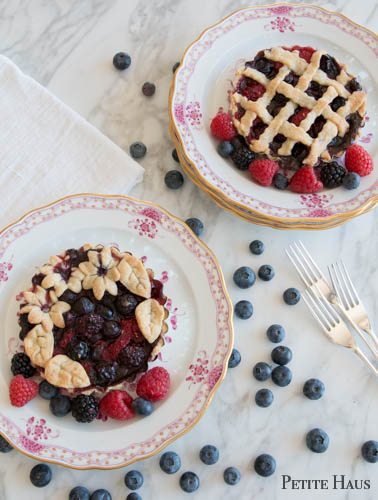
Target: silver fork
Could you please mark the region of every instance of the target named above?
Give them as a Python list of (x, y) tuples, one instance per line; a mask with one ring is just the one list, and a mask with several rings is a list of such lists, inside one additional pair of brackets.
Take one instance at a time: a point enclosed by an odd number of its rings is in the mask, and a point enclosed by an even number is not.
[(352, 350), (371, 369), (376, 376), (378, 376), (378, 371), (370, 361), (356, 344), (352, 335), (348, 327), (342, 320), (338, 312), (331, 306), (319, 288), (316, 294), (313, 290), (304, 290), (303, 298), (310, 311), (319, 324), (326, 335), (333, 343), (343, 346)]
[(374, 342), (376, 347), (378, 348), (378, 339), (373, 330), (370, 323), (369, 318), (364, 307), (352, 282), (352, 281), (343, 261), (342, 259), (339, 264), (338, 262), (327, 267), (329, 272), (333, 288), (335, 291), (339, 302), (352, 319), (363, 331), (367, 333)]
[(290, 252), (286, 250), (288, 256), (305, 285), (316, 294), (318, 291), (324, 294), (327, 300), (341, 312), (350, 322), (358, 334), (365, 343), (377, 360), (378, 360), (378, 352), (370, 343), (360, 330), (358, 326), (354, 321), (348, 311), (346, 311), (342, 303), (338, 298), (334, 291), (329, 284), (322, 272), (301, 241), (297, 243), (295, 241), (289, 248)]

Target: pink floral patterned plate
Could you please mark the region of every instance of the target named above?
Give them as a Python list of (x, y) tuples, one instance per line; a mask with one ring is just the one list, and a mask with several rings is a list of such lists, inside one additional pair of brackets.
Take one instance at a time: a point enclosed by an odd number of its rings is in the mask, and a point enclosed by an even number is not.
[[(31, 212), (0, 233), (0, 319), (3, 326), (3, 341), (1, 349), (0, 408), (0, 433), (22, 452), (39, 460), (51, 462), (79, 469), (101, 468), (108, 469), (120, 467), (152, 455), (193, 427), (203, 414), (225, 375), (233, 343), (232, 306), (218, 261), (212, 253), (189, 229), (186, 224), (157, 205), (123, 196), (110, 196), (85, 194), (71, 196)], [(26, 287), (35, 271), (35, 265), (45, 260), (62, 249), (78, 246), (88, 241), (105, 244), (117, 244), (123, 249), (128, 249), (152, 266), (157, 277), (165, 283), (165, 292), (170, 299), (165, 306), (170, 310), (169, 331), (165, 337), (166, 343), (157, 362), (166, 368), (171, 375), (171, 389), (168, 398), (156, 405), (154, 413), (147, 418), (136, 418), (125, 423), (99, 420), (87, 425), (77, 423), (71, 418), (58, 418), (50, 414), (47, 401), (37, 397), (21, 409), (10, 406), (8, 390), (11, 377), (10, 359), (20, 348), (16, 317), (20, 292)], [(135, 383), (124, 386), (135, 395)]]
[(378, 156), (378, 142), (376, 136), (378, 104), (378, 88), (376, 76), (378, 72), (378, 38), (374, 33), (339, 14), (311, 5), (276, 4), (272, 6), (254, 6), (239, 10), (203, 32), (200, 37), (188, 47), (177, 71), (171, 88), (169, 109), (171, 122), (172, 137), (185, 159), (183, 166), (197, 185), (212, 197), (223, 202), (226, 209), (245, 217), (258, 218), (265, 224), (273, 226), (280, 225), (286, 228), (295, 228), (304, 225), (309, 229), (316, 225), (318, 229), (331, 223), (342, 223), (373, 208), (378, 203), (378, 167), (370, 176), (363, 178), (359, 188), (352, 191), (343, 189), (325, 190), (309, 199), (291, 192), (262, 187), (251, 181), (248, 173), (239, 171), (227, 160), (220, 157), (216, 150), (216, 141), (212, 138), (209, 126), (212, 118), (220, 107), (228, 108), (228, 94), (236, 69), (246, 60), (263, 48), (279, 45), (308, 45), (326, 50), (347, 64), (349, 70), (357, 76), (367, 92), (367, 121), (358, 142), (364, 146), (377, 162)]

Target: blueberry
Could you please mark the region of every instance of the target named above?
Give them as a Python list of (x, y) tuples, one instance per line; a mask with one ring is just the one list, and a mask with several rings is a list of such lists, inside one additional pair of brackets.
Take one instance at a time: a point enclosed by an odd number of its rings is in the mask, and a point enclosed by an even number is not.
[[(130, 316), (134, 314), (135, 309), (138, 304), (138, 302), (134, 295), (127, 293), (125, 294), (119, 295), (116, 300), (116, 307), (118, 312), (126, 316)], [(108, 318), (111, 319), (113, 318)]]
[(175, 190), (181, 188), (184, 183), (184, 178), (181, 172), (177, 170), (172, 170), (168, 172), (167, 172), (165, 176), (164, 181), (167, 187)]
[(275, 472), (276, 468), (276, 462), (274, 458), (270, 455), (268, 454), (260, 454), (256, 459), (254, 464), (254, 468), (255, 470), (260, 476), (267, 477), (271, 475)]
[(131, 493), (127, 495), (126, 500), (142, 500), (142, 498), (139, 494), (135, 492), (131, 492)]
[(44, 399), (49, 400), (55, 397), (59, 394), (59, 388), (56, 387), (51, 384), (46, 380), (43, 380), (39, 385), (39, 395)]
[(122, 70), (126, 69), (130, 66), (131, 62), (131, 58), (127, 53), (123, 52), (118, 52), (113, 58), (113, 64), (117, 70)]
[(246, 289), (250, 287), (254, 284), (256, 280), (256, 276), (254, 272), (251, 268), (246, 266), (243, 266), (239, 268), (234, 272), (233, 277), (234, 282), (239, 288)]
[(259, 381), (264, 381), (268, 379), (271, 375), (272, 371), (270, 365), (264, 362), (259, 362), (254, 366), (253, 371), (253, 376)]
[(315, 428), (308, 432), (306, 436), (306, 444), (308, 448), (312, 451), (316, 453), (321, 453), (325, 452), (328, 448), (329, 444), (329, 438), (326, 432), (319, 428)]
[(240, 353), (237, 349), (233, 349), (230, 357), (228, 362), (228, 366), (229, 368), (233, 368), (239, 365), (241, 361), (241, 357)]
[(124, 481), (127, 487), (132, 490), (136, 490), (138, 489), (142, 486), (144, 481), (143, 476), (139, 471), (135, 470), (130, 470), (132, 471), (127, 472), (125, 476)]
[(175, 63), (172, 68), (172, 73), (176, 73), (175, 72), (179, 66), (180, 64), (179, 60), (178, 62)]
[(358, 187), (360, 183), (360, 177), (357, 173), (353, 172), (349, 172), (343, 177), (342, 182), (343, 185), (346, 189), (351, 190), (358, 188)]
[(313, 400), (317, 400), (321, 398), (323, 396), (325, 389), (324, 383), (318, 379), (312, 378), (305, 382), (303, 389), (303, 393), (308, 399)]
[(180, 478), (180, 486), (182, 490), (186, 492), (191, 493), (195, 491), (199, 488), (200, 482), (198, 477), (195, 473), (191, 472), (185, 472)]
[(255, 397), (255, 401), (258, 406), (263, 407), (268, 407), (272, 404), (274, 397), (272, 391), (268, 389), (261, 389), (256, 393)]
[(95, 307), (92, 301), (86, 297), (80, 297), (73, 305), (73, 309), (76, 313), (81, 315), (86, 314), (92, 313), (94, 311)]
[(70, 491), (69, 496), (69, 500), (90, 500), (90, 493), (88, 489), (84, 487), (80, 486), (77, 486)]
[(369, 440), (363, 444), (361, 450), (363, 458), (368, 462), (373, 463), (377, 463), (378, 461), (378, 441), (373, 440)]
[(66, 396), (61, 395), (57, 395), (57, 396), (52, 398), (49, 405), (51, 413), (56, 416), (58, 417), (62, 417), (69, 413), (71, 409), (71, 404), (70, 399)]
[(13, 447), (9, 444), (7, 440), (0, 435), (0, 452), (3, 453), (7, 453), (13, 450)]
[(204, 228), (204, 226), (201, 220), (197, 218), (190, 218), (185, 221), (186, 223), (194, 233), (198, 238), (202, 233)]
[(233, 145), (228, 141), (222, 141), (218, 144), (217, 149), (217, 150), (220, 156), (221, 156), (224, 158), (228, 158), (232, 153), (234, 149)]
[(264, 281), (269, 281), (274, 278), (275, 274), (275, 272), (272, 266), (268, 265), (264, 265), (259, 268), (258, 273), (259, 278), (263, 280)]
[(274, 343), (278, 343), (282, 341), (284, 339), (285, 335), (285, 330), (282, 326), (277, 324), (273, 324), (268, 328), (266, 333), (269, 340)]
[(132, 157), (138, 159), (144, 157), (147, 151), (145, 144), (139, 141), (138, 141), (131, 144), (129, 149)]
[(77, 294), (68, 289), (66, 289), (62, 295), (59, 298), (60, 301), (67, 302), (67, 303), (72, 305), (77, 299)]
[(154, 95), (156, 90), (156, 85), (150, 82), (145, 82), (142, 87), (142, 92), (144, 96), (150, 97)]
[(280, 190), (283, 190), (287, 188), (289, 184), (289, 181), (287, 177), (281, 173), (276, 173), (273, 179), (273, 183), (276, 188)]
[(235, 304), (234, 311), (236, 315), (236, 316), (243, 320), (248, 319), (253, 315), (253, 306), (251, 302), (246, 300), (241, 300)]
[(177, 472), (180, 468), (181, 466), (181, 460), (178, 454), (174, 452), (168, 451), (163, 454), (160, 459), (159, 464), (162, 471), (168, 474), (173, 474)]
[(133, 401), (132, 406), (132, 408), (137, 415), (144, 416), (148, 416), (153, 412), (154, 408), (153, 403), (142, 398), (137, 398)]
[(107, 490), (103, 489), (98, 489), (93, 492), (90, 498), (90, 500), (112, 500), (112, 496), (111, 495)]
[(115, 321), (106, 321), (104, 325), (103, 332), (103, 336), (108, 339), (111, 340), (115, 339), (119, 337), (121, 333), (121, 327), (119, 323)]
[(43, 487), (47, 486), (50, 482), (52, 478), (52, 472), (50, 467), (46, 464), (41, 463), (33, 467), (30, 472), (30, 480), (33, 485), (37, 487)]
[(240, 481), (241, 477), (239, 470), (234, 467), (230, 467), (226, 468), (223, 474), (224, 481), (229, 485), (235, 485)]
[(290, 369), (288, 367), (284, 366), (278, 366), (272, 370), (272, 381), (277, 385), (281, 387), (285, 387), (285, 386), (289, 385), (292, 379), (292, 373)]
[(264, 251), (264, 245), (262, 241), (259, 240), (255, 240), (251, 242), (249, 246), (250, 252), (255, 255), (261, 255)]
[(173, 149), (172, 152), (172, 157), (174, 160), (175, 161), (178, 163), (179, 163), (179, 159), (178, 154), (176, 149)]
[(272, 350), (271, 357), (274, 363), (275, 363), (279, 365), (285, 365), (291, 361), (292, 357), (292, 352), (289, 347), (283, 346), (277, 346)]
[(299, 290), (295, 288), (288, 288), (283, 294), (283, 298), (286, 304), (290, 305), (294, 305), (298, 303), (301, 297), (301, 294)]
[[(114, 317), (114, 311), (110, 308), (105, 306), (105, 305), (98, 303), (95, 310), (97, 314), (101, 316), (104, 320), (112, 320)], [(123, 297), (122, 295), (117, 298), (121, 298)]]
[(205, 445), (200, 451), (199, 457), (202, 462), (207, 465), (212, 465), (219, 461), (219, 452), (217, 448), (215, 446), (211, 445)]

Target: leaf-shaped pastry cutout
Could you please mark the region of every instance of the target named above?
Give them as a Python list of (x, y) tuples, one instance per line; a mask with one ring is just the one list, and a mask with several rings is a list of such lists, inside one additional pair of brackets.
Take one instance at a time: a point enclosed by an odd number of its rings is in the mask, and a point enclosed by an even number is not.
[(120, 273), (120, 281), (128, 290), (135, 294), (143, 297), (147, 299), (151, 297), (151, 283), (147, 272), (142, 262), (132, 255), (126, 255), (119, 264), (118, 269)]
[(47, 331), (39, 324), (29, 331), (24, 340), (24, 345), (26, 354), (28, 355), (34, 365), (44, 367), (48, 361), (48, 360), (52, 358), (54, 346), (54, 337), (52, 331)]
[(165, 345), (165, 341), (163, 337), (161, 337), (156, 344), (151, 352), (149, 360), (153, 361), (157, 356), (161, 350), (164, 346)]
[(140, 303), (139, 303), (135, 310), (135, 314), (138, 325), (141, 332), (145, 338), (149, 343), (153, 343), (160, 335), (165, 314), (164, 307), (159, 304), (155, 299), (148, 299)]
[(55, 386), (67, 389), (84, 388), (90, 386), (90, 380), (83, 366), (65, 355), (57, 355), (53, 357), (46, 363), (44, 375), (47, 381), (51, 384)]

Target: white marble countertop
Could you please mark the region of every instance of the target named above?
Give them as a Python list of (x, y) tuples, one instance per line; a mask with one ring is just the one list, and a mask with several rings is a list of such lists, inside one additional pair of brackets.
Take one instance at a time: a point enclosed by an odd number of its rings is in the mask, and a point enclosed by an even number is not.
[[(282, 304), (281, 295), (284, 288), (301, 285), (283, 251), (292, 240), (301, 238), (323, 266), (343, 255), (376, 326), (378, 318), (373, 314), (377, 309), (377, 216), (373, 211), (340, 227), (324, 232), (278, 231), (248, 224), (221, 210), (187, 179), (180, 193), (165, 189), (163, 178), (166, 171), (177, 167), (171, 156), (172, 146), (168, 130), (167, 96), (172, 76), (171, 68), (188, 44), (207, 26), (247, 3), (241, 0), (77, 0), (2, 0), (0, 4), (0, 52), (10, 57), (28, 74), (47, 87), (65, 102), (84, 116), (126, 151), (134, 140), (142, 140), (148, 146), (148, 153), (141, 163), (146, 169), (144, 182), (131, 194), (161, 204), (180, 217), (199, 216), (205, 224), (203, 239), (217, 255), (222, 265), (233, 302), (248, 297), (255, 305), (255, 315), (248, 321), (235, 320), (235, 345), (242, 353), (242, 363), (228, 374), (204, 417), (191, 431), (168, 448), (180, 454), (184, 469), (198, 472), (202, 484), (193, 498), (204, 499), (333, 499), (355, 499), (372, 500), (378, 498), (378, 466), (365, 463), (360, 456), (360, 444), (369, 439), (378, 439), (378, 415), (377, 381), (353, 354), (330, 344), (312, 320), (303, 303), (291, 309)], [(81, 484), (93, 490), (102, 487), (108, 489), (115, 500), (125, 499), (128, 492), (122, 481), (126, 470), (104, 471), (74, 471), (53, 465), (54, 479), (47, 488), (35, 489), (29, 482), (29, 470), (36, 463), (14, 451), (0, 457), (0, 498), (7, 500), (64, 500), (73, 486)], [(257, 361), (268, 360), (273, 346), (266, 340), (265, 329), (273, 322), (284, 324), (287, 332), (285, 343), (293, 349), (293, 381), (288, 388), (274, 388), (275, 400), (269, 409), (261, 409), (254, 404), (254, 393), (263, 386), (252, 378), (251, 369)], [(144, 473), (145, 483), (139, 492), (143, 499), (179, 499), (188, 497), (178, 487), (178, 474), (169, 477), (160, 471), (157, 456), (133, 466)], [(282, 474), (287, 474), (296, 479), (331, 479), (332, 474), (344, 474), (347, 479), (371, 480), (371, 490), (355, 491), (351, 490), (305, 491), (282, 490)], [(378, 32), (378, 8), (376, 0), (313, 2), (342, 13)], [(270, 283), (258, 283), (249, 291), (238, 290), (232, 281), (232, 272), (243, 264), (255, 268), (264, 263), (271, 263), (276, 270), (276, 278)], [(324, 428), (330, 436), (330, 447), (324, 455), (317, 455), (307, 450), (304, 441), (305, 432), (314, 427)], [(263, 452), (271, 453), (277, 460), (277, 470), (274, 476), (264, 479), (255, 474), (252, 466), (254, 457)], [(311, 377), (320, 377), (326, 385), (326, 395), (316, 403), (305, 399), (301, 393), (304, 381)], [(221, 459), (216, 466), (206, 467), (198, 461), (199, 448), (208, 442), (219, 447)], [(123, 73), (114, 72), (111, 63), (113, 55), (123, 49), (132, 55), (132, 67)], [(224, 468), (231, 465), (238, 467), (243, 478), (237, 487), (227, 487), (222, 478)], [(140, 94), (141, 85), (146, 79), (157, 84), (157, 94), (149, 101)], [(260, 257), (252, 256), (247, 249), (252, 239), (262, 239), (267, 251)]]

